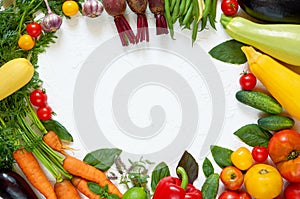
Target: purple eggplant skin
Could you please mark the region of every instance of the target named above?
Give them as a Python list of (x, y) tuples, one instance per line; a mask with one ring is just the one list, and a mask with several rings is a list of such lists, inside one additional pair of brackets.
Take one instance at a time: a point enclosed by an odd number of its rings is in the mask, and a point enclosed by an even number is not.
[(250, 16), (262, 21), (273, 23), (286, 23), (299, 24), (300, 22), (300, 1), (298, 0), (238, 0), (238, 2), (241, 8)]
[(38, 198), (30, 186), (22, 176), (15, 172), (7, 169), (0, 169), (0, 198), (7, 199), (38, 199)]

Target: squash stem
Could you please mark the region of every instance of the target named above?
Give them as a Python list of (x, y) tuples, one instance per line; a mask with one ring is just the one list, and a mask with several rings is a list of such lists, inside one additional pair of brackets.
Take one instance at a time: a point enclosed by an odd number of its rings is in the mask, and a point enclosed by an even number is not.
[(228, 24), (233, 18), (225, 15), (226, 14), (222, 14), (221, 17), (220, 22), (223, 26), (226, 30), (226, 27)]

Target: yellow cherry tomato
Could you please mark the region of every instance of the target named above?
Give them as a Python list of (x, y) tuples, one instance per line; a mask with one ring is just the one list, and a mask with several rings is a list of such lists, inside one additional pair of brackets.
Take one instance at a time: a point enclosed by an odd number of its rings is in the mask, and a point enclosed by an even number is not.
[(241, 170), (246, 170), (250, 168), (252, 166), (253, 162), (253, 158), (251, 153), (250, 150), (244, 147), (241, 147), (239, 148), (231, 154), (231, 160), (234, 166)]
[(282, 178), (280, 174), (276, 168), (270, 165), (264, 164), (257, 164), (253, 166), (245, 173), (244, 180), (245, 187), (250, 195), (256, 199), (272, 199), (276, 197), (281, 193), (283, 186), (283, 182)]
[(26, 50), (30, 50), (34, 47), (35, 43), (34, 39), (29, 35), (27, 34), (25, 34), (21, 36), (20, 37), (18, 41), (18, 44), (21, 49)]
[(77, 14), (79, 10), (79, 6), (78, 6), (77, 2), (76, 2), (72, 0), (68, 0), (64, 2), (62, 6), (62, 10), (65, 15), (68, 16), (73, 16)]

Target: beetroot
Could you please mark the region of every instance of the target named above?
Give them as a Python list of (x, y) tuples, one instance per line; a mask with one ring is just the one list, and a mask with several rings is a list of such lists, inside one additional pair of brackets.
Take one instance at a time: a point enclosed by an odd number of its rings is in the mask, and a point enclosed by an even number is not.
[(146, 40), (148, 43), (149, 39), (149, 34), (147, 18), (145, 14), (145, 13), (147, 6), (148, 1), (146, 0), (127, 0), (127, 2), (131, 10), (137, 14), (137, 33), (136, 38), (137, 42), (140, 42)]
[(121, 40), (123, 46), (127, 46), (128, 45), (128, 41), (133, 44), (137, 43), (136, 42), (136, 39), (134, 34), (128, 22), (124, 16), (125, 15), (123, 15), (126, 9), (126, 0), (103, 0), (102, 2), (105, 10), (109, 15), (114, 17), (114, 21)]
[(164, 15), (164, 0), (149, 0), (149, 6), (150, 10), (154, 15), (156, 19), (156, 33), (157, 35), (164, 34), (168, 34), (168, 31), (166, 19)]

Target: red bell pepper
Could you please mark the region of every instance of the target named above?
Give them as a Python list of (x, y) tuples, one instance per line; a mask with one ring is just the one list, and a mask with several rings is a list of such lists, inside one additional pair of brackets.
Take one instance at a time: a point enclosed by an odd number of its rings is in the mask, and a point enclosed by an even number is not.
[(178, 172), (181, 176), (182, 180), (178, 178), (169, 176), (162, 179), (158, 183), (154, 194), (153, 199), (202, 199), (202, 194), (200, 190), (196, 189), (193, 185), (188, 183), (188, 176), (184, 169), (182, 167), (178, 167), (177, 170), (177, 174)]

